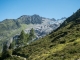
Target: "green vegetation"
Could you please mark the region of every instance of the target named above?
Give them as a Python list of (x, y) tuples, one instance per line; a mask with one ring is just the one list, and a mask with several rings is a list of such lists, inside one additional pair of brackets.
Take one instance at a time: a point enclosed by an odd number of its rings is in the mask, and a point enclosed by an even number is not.
[(21, 34), (16, 38), (18, 38), (16, 44), (14, 45), (18, 45), (18, 47), (24, 46), (28, 44), (27, 43), (33, 40), (34, 40), (35, 36), (36, 38), (35, 33), (33, 28), (29, 31), (31, 32), (26, 34), (22, 29)]
[[(17, 55), (25, 58), (28, 60), (76, 60), (80, 59), (80, 8), (78, 11), (68, 18), (64, 22), (60, 27), (48, 35), (38, 40), (33, 42), (30, 44), (23, 47), (18, 48), (14, 50), (13, 51), (13, 55)], [(12, 58), (12, 60), (16, 59), (17, 60), (15, 57), (11, 57), (7, 58), (9, 60)], [(24, 37), (24, 32), (22, 36)], [(32, 32), (30, 36), (32, 35), (35, 36), (32, 34)]]
[(11, 56), (13, 57), (9, 57), (3, 60), (26, 60), (22, 57), (16, 56)]
[(3, 51), (2, 52), (1, 59), (5, 59), (5, 58), (13, 56), (12, 55), (12, 46), (11, 45), (13, 44), (10, 44), (9, 49), (6, 43), (3, 45)]
[(1, 45), (4, 41), (10, 40), (10, 38), (16, 35), (17, 34), (18, 34), (23, 30), (29, 27), (27, 27), (30, 23), (33, 24), (41, 24), (42, 22), (42, 17), (38, 16), (40, 15), (36, 15), (30, 16), (24, 15), (19, 18), (17, 19), (5, 19), (4, 21), (0, 22), (0, 53), (2, 48)]
[[(1, 36), (2, 36), (0, 39), (0, 49), (2, 49), (1, 45), (2, 46), (1, 44), (5, 41), (10, 40), (10, 37), (11, 39), (14, 35), (15, 37), (15, 34), (19, 34), (20, 32), (26, 28), (27, 28), (27, 25), (25, 24), (20, 24), (21, 27), (19, 27), (16, 29), (8, 30), (4, 31), (4, 30), (0, 32), (1, 33), (5, 35), (0, 35)], [(3, 26), (3, 28), (4, 28), (4, 27)]]
[(35, 36), (34, 30), (33, 27), (30, 31), (30, 33), (28, 39), (29, 41), (34, 40)]
[(17, 40), (18, 40), (18, 43), (17, 43), (20, 47), (20, 45), (24, 45), (27, 44), (28, 40), (28, 38), (29, 34), (24, 34), (26, 33), (22, 30), (20, 35)]
[(67, 18), (66, 22), (65, 20), (64, 22), (58, 29), (54, 31), (50, 34), (46, 36), (45, 37), (38, 40), (34, 42), (29, 45), (22, 48), (15, 49), (13, 54), (16, 55), (22, 56), (26, 58), (28, 59), (26, 60), (75, 60), (80, 58), (80, 16), (79, 18), (80, 14), (80, 10), (77, 11), (77, 12), (68, 18)]

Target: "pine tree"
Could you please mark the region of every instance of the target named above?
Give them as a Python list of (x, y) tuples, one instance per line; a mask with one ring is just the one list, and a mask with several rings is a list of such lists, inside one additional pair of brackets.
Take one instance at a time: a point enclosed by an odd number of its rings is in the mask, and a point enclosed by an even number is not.
[(34, 29), (32, 27), (31, 31), (30, 29), (29, 40), (33, 40), (35, 37)]
[(20, 36), (21, 41), (22, 40), (25, 39), (25, 33), (22, 29)]
[(25, 45), (27, 42), (29, 35), (30, 34), (24, 34), (26, 33), (22, 30), (20, 35), (19, 38), (21, 39), (18, 40), (18, 44), (23, 45)]
[(20, 36), (20, 38), (18, 42), (20, 43), (18, 44), (23, 44), (25, 39), (25, 34), (23, 30), (22, 29)]

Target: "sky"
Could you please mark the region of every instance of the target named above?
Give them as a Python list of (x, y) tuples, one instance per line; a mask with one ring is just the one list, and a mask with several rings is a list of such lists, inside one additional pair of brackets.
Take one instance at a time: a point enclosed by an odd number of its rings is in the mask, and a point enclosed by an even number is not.
[(60, 18), (64, 17), (68, 17), (74, 13), (72, 12), (76, 12), (80, 7), (80, 0), (0, 0), (0, 21), (4, 20), (5, 19), (16, 19), (23, 15), (32, 15), (37, 14), (43, 17), (50, 18), (60, 19)]

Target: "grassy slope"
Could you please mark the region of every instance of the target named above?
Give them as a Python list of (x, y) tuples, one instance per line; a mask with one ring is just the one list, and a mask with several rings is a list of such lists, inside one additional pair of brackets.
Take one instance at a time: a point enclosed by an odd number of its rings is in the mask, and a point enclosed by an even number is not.
[(22, 48), (19, 48), (14, 51), (14, 54), (16, 54), (27, 58), (27, 60), (72, 60), (79, 59), (80, 57), (80, 17), (79, 19), (80, 14), (80, 10), (78, 11), (73, 15), (66, 20), (60, 27), (59, 29), (53, 32), (49, 35), (39, 40), (34, 42), (29, 45)]
[(78, 11), (67, 19), (60, 27), (59, 29), (58, 27), (58, 29), (54, 31), (50, 34), (46, 36), (41, 39), (34, 42), (27, 46), (20, 48), (15, 49), (13, 53), (13, 54), (21, 56), (27, 58), (27, 60), (76, 60), (80, 58), (80, 17), (79, 19), (80, 14), (80, 10), (78, 10)]

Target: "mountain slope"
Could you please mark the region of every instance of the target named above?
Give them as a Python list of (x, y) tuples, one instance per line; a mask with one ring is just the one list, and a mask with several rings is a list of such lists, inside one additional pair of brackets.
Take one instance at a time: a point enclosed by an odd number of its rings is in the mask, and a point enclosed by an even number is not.
[[(11, 36), (15, 34), (14, 32), (17, 32), (15, 31), (21, 27), (22, 26), (18, 23), (19, 22), (14, 19), (5, 19), (4, 21), (0, 22), (0, 44), (3, 44), (1, 43), (6, 40), (6, 41), (10, 39)], [(0, 45), (0, 46), (1, 46), (2, 45)]]
[(41, 39), (34, 42), (27, 46), (20, 48), (14, 50), (13, 54), (16, 55), (17, 55), (27, 58), (27, 60), (78, 60), (80, 57), (80, 8), (78, 11), (68, 18), (64, 22), (61, 26), (50, 34)]
[[(53, 30), (54, 30), (58, 27), (60, 26), (60, 25), (63, 21), (60, 22), (55, 20), (56, 19), (52, 19), (41, 17), (40, 16), (35, 14), (35, 15), (30, 16), (28, 15), (24, 15), (20, 17), (17, 19), (6, 19), (1, 22), (0, 23), (0, 52), (2, 48), (1, 47), (4, 41), (12, 40), (10, 39), (12, 38), (16, 35), (18, 34), (18, 36), (23, 29), (27, 34), (31, 29), (32, 28), (34, 28), (36, 33), (36, 37), (37, 35), (36, 39), (37, 39), (44, 36), (48, 34)], [(51, 24), (51, 22), (52, 22), (52, 23)]]

